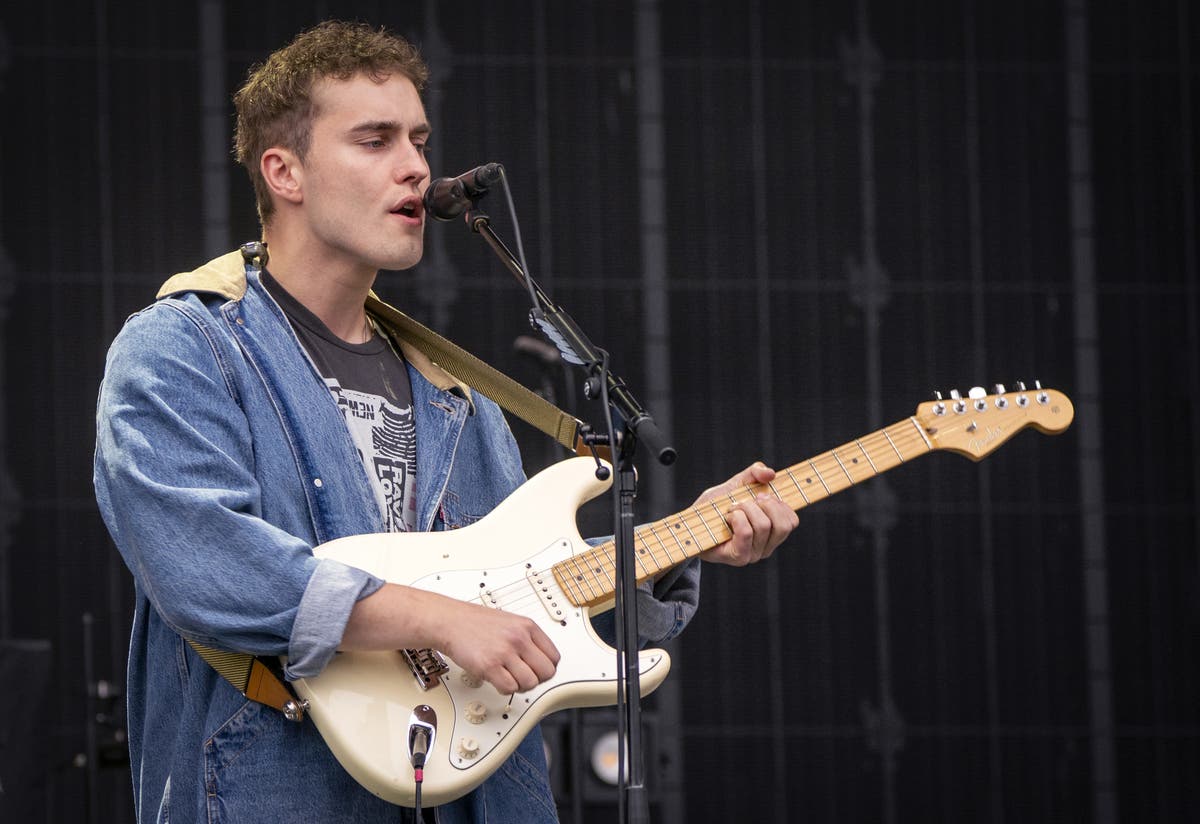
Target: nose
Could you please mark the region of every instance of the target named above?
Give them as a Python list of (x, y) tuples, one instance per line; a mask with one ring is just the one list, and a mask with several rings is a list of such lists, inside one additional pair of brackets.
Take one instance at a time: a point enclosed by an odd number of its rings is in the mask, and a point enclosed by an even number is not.
[(406, 141), (397, 161), (394, 173), (396, 181), (400, 183), (420, 186), (422, 182), (429, 178), (429, 169), (427, 160), (422, 150), (410, 142)]

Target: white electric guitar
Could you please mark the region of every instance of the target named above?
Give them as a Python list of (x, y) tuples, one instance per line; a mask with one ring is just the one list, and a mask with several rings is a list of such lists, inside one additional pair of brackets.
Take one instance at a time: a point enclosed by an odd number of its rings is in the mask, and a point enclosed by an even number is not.
[[(420, 726), (432, 734), (422, 787), (424, 805), (446, 803), (471, 791), (494, 772), (542, 717), (563, 708), (616, 703), (616, 652), (593, 633), (588, 617), (592, 609), (610, 604), (614, 591), (614, 543), (591, 547), (578, 535), (575, 510), (610, 485), (596, 479), (594, 460), (574, 457), (541, 471), (480, 522), (462, 529), (437, 533), (364, 535), (335, 540), (317, 548), (316, 555), (338, 560), (389, 580), (528, 616), (540, 624), (562, 655), (554, 677), (528, 692), (505, 696), (433, 650), (340, 653), (320, 675), (293, 684), (332, 752), (352, 776), (375, 795), (410, 808), (415, 802), (415, 784), (409, 749), (411, 731)], [(978, 461), (1027, 425), (1051, 434), (1063, 431), (1073, 419), (1073, 405), (1060, 391), (1022, 389), (988, 395), (983, 390), (919, 405), (916, 415), (779, 472), (771, 484), (748, 487), (636, 529), (635, 554), (638, 582), (682, 563), (730, 538), (725, 516), (735, 504), (767, 491), (797, 510), (933, 450), (948, 449)], [(671, 661), (662, 649), (639, 652), (642, 693), (649, 693), (664, 681)]]

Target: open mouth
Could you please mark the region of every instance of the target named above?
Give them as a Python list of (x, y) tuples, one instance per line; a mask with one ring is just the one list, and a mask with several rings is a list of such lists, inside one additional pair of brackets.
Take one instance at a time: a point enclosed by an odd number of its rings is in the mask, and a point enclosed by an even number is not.
[(390, 213), (413, 219), (420, 219), (422, 212), (422, 206), (419, 198), (406, 198), (400, 205), (393, 209)]

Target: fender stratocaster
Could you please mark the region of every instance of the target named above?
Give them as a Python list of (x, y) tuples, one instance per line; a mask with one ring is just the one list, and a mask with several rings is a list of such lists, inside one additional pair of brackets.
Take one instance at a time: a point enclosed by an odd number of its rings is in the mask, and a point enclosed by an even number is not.
[[(615, 584), (612, 541), (592, 548), (579, 536), (574, 517), (579, 506), (603, 492), (610, 482), (596, 480), (594, 460), (573, 457), (534, 476), (484, 519), (466, 528), (439, 533), (362, 535), (336, 540), (318, 547), (315, 554), (359, 567), (383, 579), (526, 615), (540, 624), (562, 655), (555, 676), (529, 692), (505, 696), (433, 650), (340, 653), (320, 675), (294, 684), (322, 736), (345, 769), (367, 789), (390, 802), (413, 807), (416, 785), (410, 760), (410, 731), (419, 726), (432, 734), (422, 787), (424, 805), (444, 804), (471, 791), (495, 771), (541, 718), (558, 709), (616, 703), (615, 651), (593, 633), (588, 617), (592, 610), (611, 603)], [(635, 558), (639, 583), (729, 539), (725, 514), (735, 505), (765, 491), (798, 510), (931, 451), (946, 449), (978, 461), (1028, 425), (1050, 435), (1065, 430), (1073, 418), (1073, 405), (1062, 392), (1038, 388), (1006, 393), (999, 386), (997, 395), (974, 389), (969, 397), (921, 403), (914, 416), (780, 471), (770, 484), (744, 488), (636, 529)], [(671, 661), (661, 649), (639, 652), (642, 693), (649, 693), (664, 681)]]

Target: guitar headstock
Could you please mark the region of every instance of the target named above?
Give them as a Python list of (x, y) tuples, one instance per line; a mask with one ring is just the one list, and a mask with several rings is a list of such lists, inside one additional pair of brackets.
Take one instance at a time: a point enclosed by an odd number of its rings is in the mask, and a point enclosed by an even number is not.
[(1029, 390), (1020, 382), (1016, 391), (1005, 391), (1004, 385), (996, 385), (994, 395), (976, 386), (963, 398), (955, 390), (947, 400), (941, 398), (921, 404), (916, 411), (915, 418), (929, 440), (933, 449), (947, 449), (978, 461), (1005, 442), (1020, 430), (1030, 426), (1046, 434), (1059, 434), (1069, 426), (1074, 416), (1073, 404), (1063, 392), (1043, 388), (1035, 381), (1035, 389)]

